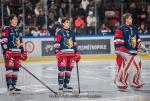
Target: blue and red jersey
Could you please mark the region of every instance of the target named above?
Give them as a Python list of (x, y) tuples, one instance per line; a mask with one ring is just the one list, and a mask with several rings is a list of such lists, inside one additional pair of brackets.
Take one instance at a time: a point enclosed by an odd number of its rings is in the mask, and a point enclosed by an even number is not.
[(56, 33), (54, 42), (54, 46), (55, 52), (64, 50), (69, 49), (71, 49), (75, 51), (76, 53), (77, 49), (77, 45), (75, 37), (75, 33), (69, 29), (60, 28)]
[(121, 51), (119, 50), (129, 53), (133, 53), (131, 52), (135, 53), (137, 51), (138, 47), (138, 46), (141, 41), (137, 27), (133, 26), (129, 26), (123, 25), (121, 26), (120, 26), (116, 29), (114, 39), (114, 43), (116, 51)]
[[(2, 30), (1, 39), (2, 37), (1, 41), (2, 39), (2, 44), (1, 44), (3, 52), (5, 53), (5, 50), (14, 49), (20, 49), (22, 53), (24, 51), (23, 46), (22, 38), (22, 34), (20, 30), (17, 28), (10, 26), (5, 26)], [(3, 41), (3, 40), (7, 40), (8, 41)]]

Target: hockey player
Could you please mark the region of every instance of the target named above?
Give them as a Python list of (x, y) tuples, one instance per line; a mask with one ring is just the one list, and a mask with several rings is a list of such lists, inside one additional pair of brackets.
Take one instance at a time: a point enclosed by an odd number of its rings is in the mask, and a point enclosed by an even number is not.
[(22, 60), (26, 60), (27, 58), (27, 53), (28, 52), (24, 51), (22, 39), (22, 34), (17, 27), (18, 20), (16, 15), (15, 14), (11, 14), (13, 15), (10, 15), (9, 20), (9, 24), (10, 24), (9, 26), (5, 26), (2, 30), (2, 34), (1, 35), (2, 39), (1, 40), (1, 45), (3, 52), (4, 59), (6, 70), (6, 80), (8, 91), (21, 91), (21, 89), (16, 88), (17, 76), (18, 70), (19, 72), (20, 65), (20, 61)]
[(146, 49), (143, 44), (141, 40), (139, 35), (138, 30), (135, 26), (132, 25), (132, 15), (129, 13), (127, 13), (123, 15), (124, 24), (118, 27), (115, 32), (114, 40), (115, 50), (117, 55), (116, 59), (118, 68), (118, 71), (115, 80), (115, 84), (116, 84), (118, 88), (125, 89), (127, 89), (128, 85), (128, 82), (126, 81), (130, 81), (129, 82), (132, 87), (139, 88), (143, 87), (144, 84), (141, 77), (141, 61), (139, 55), (138, 56), (138, 51), (142, 51), (140, 50), (146, 51)]
[(70, 22), (69, 18), (65, 17), (66, 18), (62, 18), (62, 28), (61, 28), (57, 31), (55, 36), (54, 47), (56, 54), (58, 65), (58, 76), (59, 90), (62, 90), (67, 89), (72, 90), (73, 88), (69, 86), (70, 76), (71, 78), (71, 72), (74, 66), (74, 62), (76, 61), (79, 62), (80, 60), (80, 52), (77, 51), (77, 45), (74, 32), (70, 30)]

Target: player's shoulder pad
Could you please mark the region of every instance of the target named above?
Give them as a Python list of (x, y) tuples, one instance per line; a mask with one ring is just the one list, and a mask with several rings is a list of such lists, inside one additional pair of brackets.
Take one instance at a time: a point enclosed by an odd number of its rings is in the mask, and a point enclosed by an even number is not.
[(55, 32), (55, 36), (59, 34), (61, 32), (61, 28), (56, 28)]
[(123, 30), (125, 28), (123, 27), (125, 26), (121, 25), (116, 28), (119, 30)]
[(3, 26), (2, 29), (2, 31), (9, 30), (9, 26)]
[(132, 25), (132, 28), (138, 30), (138, 27), (134, 25)]

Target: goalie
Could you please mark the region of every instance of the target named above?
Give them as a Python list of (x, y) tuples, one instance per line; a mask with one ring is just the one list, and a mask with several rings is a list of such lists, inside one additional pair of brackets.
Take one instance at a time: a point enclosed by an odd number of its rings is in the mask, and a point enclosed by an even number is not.
[(132, 24), (132, 15), (129, 13), (127, 13), (123, 15), (124, 25), (118, 27), (115, 32), (114, 41), (115, 48), (116, 54), (116, 60), (118, 68), (118, 71), (115, 80), (115, 84), (116, 84), (118, 88), (125, 89), (127, 89), (128, 85), (128, 80), (132, 87), (139, 88), (143, 87), (144, 84), (141, 77), (141, 61), (138, 53), (143, 52), (143, 55), (147, 52), (146, 49), (142, 43), (138, 33), (138, 29), (134, 26)]
[(27, 53), (28, 52), (24, 51), (22, 39), (22, 35), (18, 28), (17, 29), (18, 20), (16, 15), (15, 14), (11, 14), (13, 15), (10, 15), (9, 19), (9, 23), (10, 25), (3, 28), (1, 36), (2, 37), (1, 41), (1, 45), (3, 52), (4, 59), (6, 70), (6, 80), (8, 91), (21, 91), (21, 89), (17, 88), (16, 89), (17, 77), (18, 79), (17, 75), (19, 71), (20, 65), (20, 61), (22, 60), (26, 60), (27, 58)]
[(77, 45), (75, 37), (75, 33), (74, 32), (70, 30), (70, 19), (66, 17), (64, 18), (62, 18), (62, 28), (61, 28), (57, 31), (56, 32), (54, 46), (55, 51), (57, 59), (58, 65), (58, 76), (59, 90), (62, 91), (65, 89), (70, 90), (74, 89), (73, 88), (69, 86), (70, 79), (71, 75), (71, 72), (74, 66), (74, 62), (76, 61), (79, 62), (80, 60), (80, 52), (77, 51)]

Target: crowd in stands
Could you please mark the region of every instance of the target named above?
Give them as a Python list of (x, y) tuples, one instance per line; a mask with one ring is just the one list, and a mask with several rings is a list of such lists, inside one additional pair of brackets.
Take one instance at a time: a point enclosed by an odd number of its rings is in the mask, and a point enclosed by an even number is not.
[[(115, 29), (121, 24), (121, 10), (122, 8), (121, 3), (123, 2), (117, 3), (112, 3), (108, 1), (116, 1), (114, 0), (83, 0), (80, 2), (81, 0), (72, 0), (75, 1), (79, 1), (78, 3), (74, 2), (73, 3), (66, 0), (47, 0), (46, 4), (43, 0), (24, 0), (24, 3), (22, 2), (23, 0), (4, 0), (3, 5), (4, 25), (8, 25), (8, 18), (11, 13), (14, 13), (18, 15), (19, 21), (19, 28), (24, 32), (24, 36), (53, 36), (57, 27), (60, 26), (61, 21), (61, 17), (63, 17), (67, 16), (71, 18), (71, 27), (76, 33), (77, 34), (91, 34), (89, 35), (98, 34), (104, 35), (109, 34), (114, 34)], [(132, 14), (133, 18), (133, 22), (138, 28), (140, 33), (143, 34), (150, 34), (150, 3), (135, 2), (131, 0), (127, 0), (127, 1), (124, 0), (123, 7), (123, 13), (125, 12), (129, 12)], [(0, 7), (0, 20), (2, 17), (2, 13), (1, 11), (2, 7)], [(0, 22), (0, 26), (2, 27), (2, 19)]]

